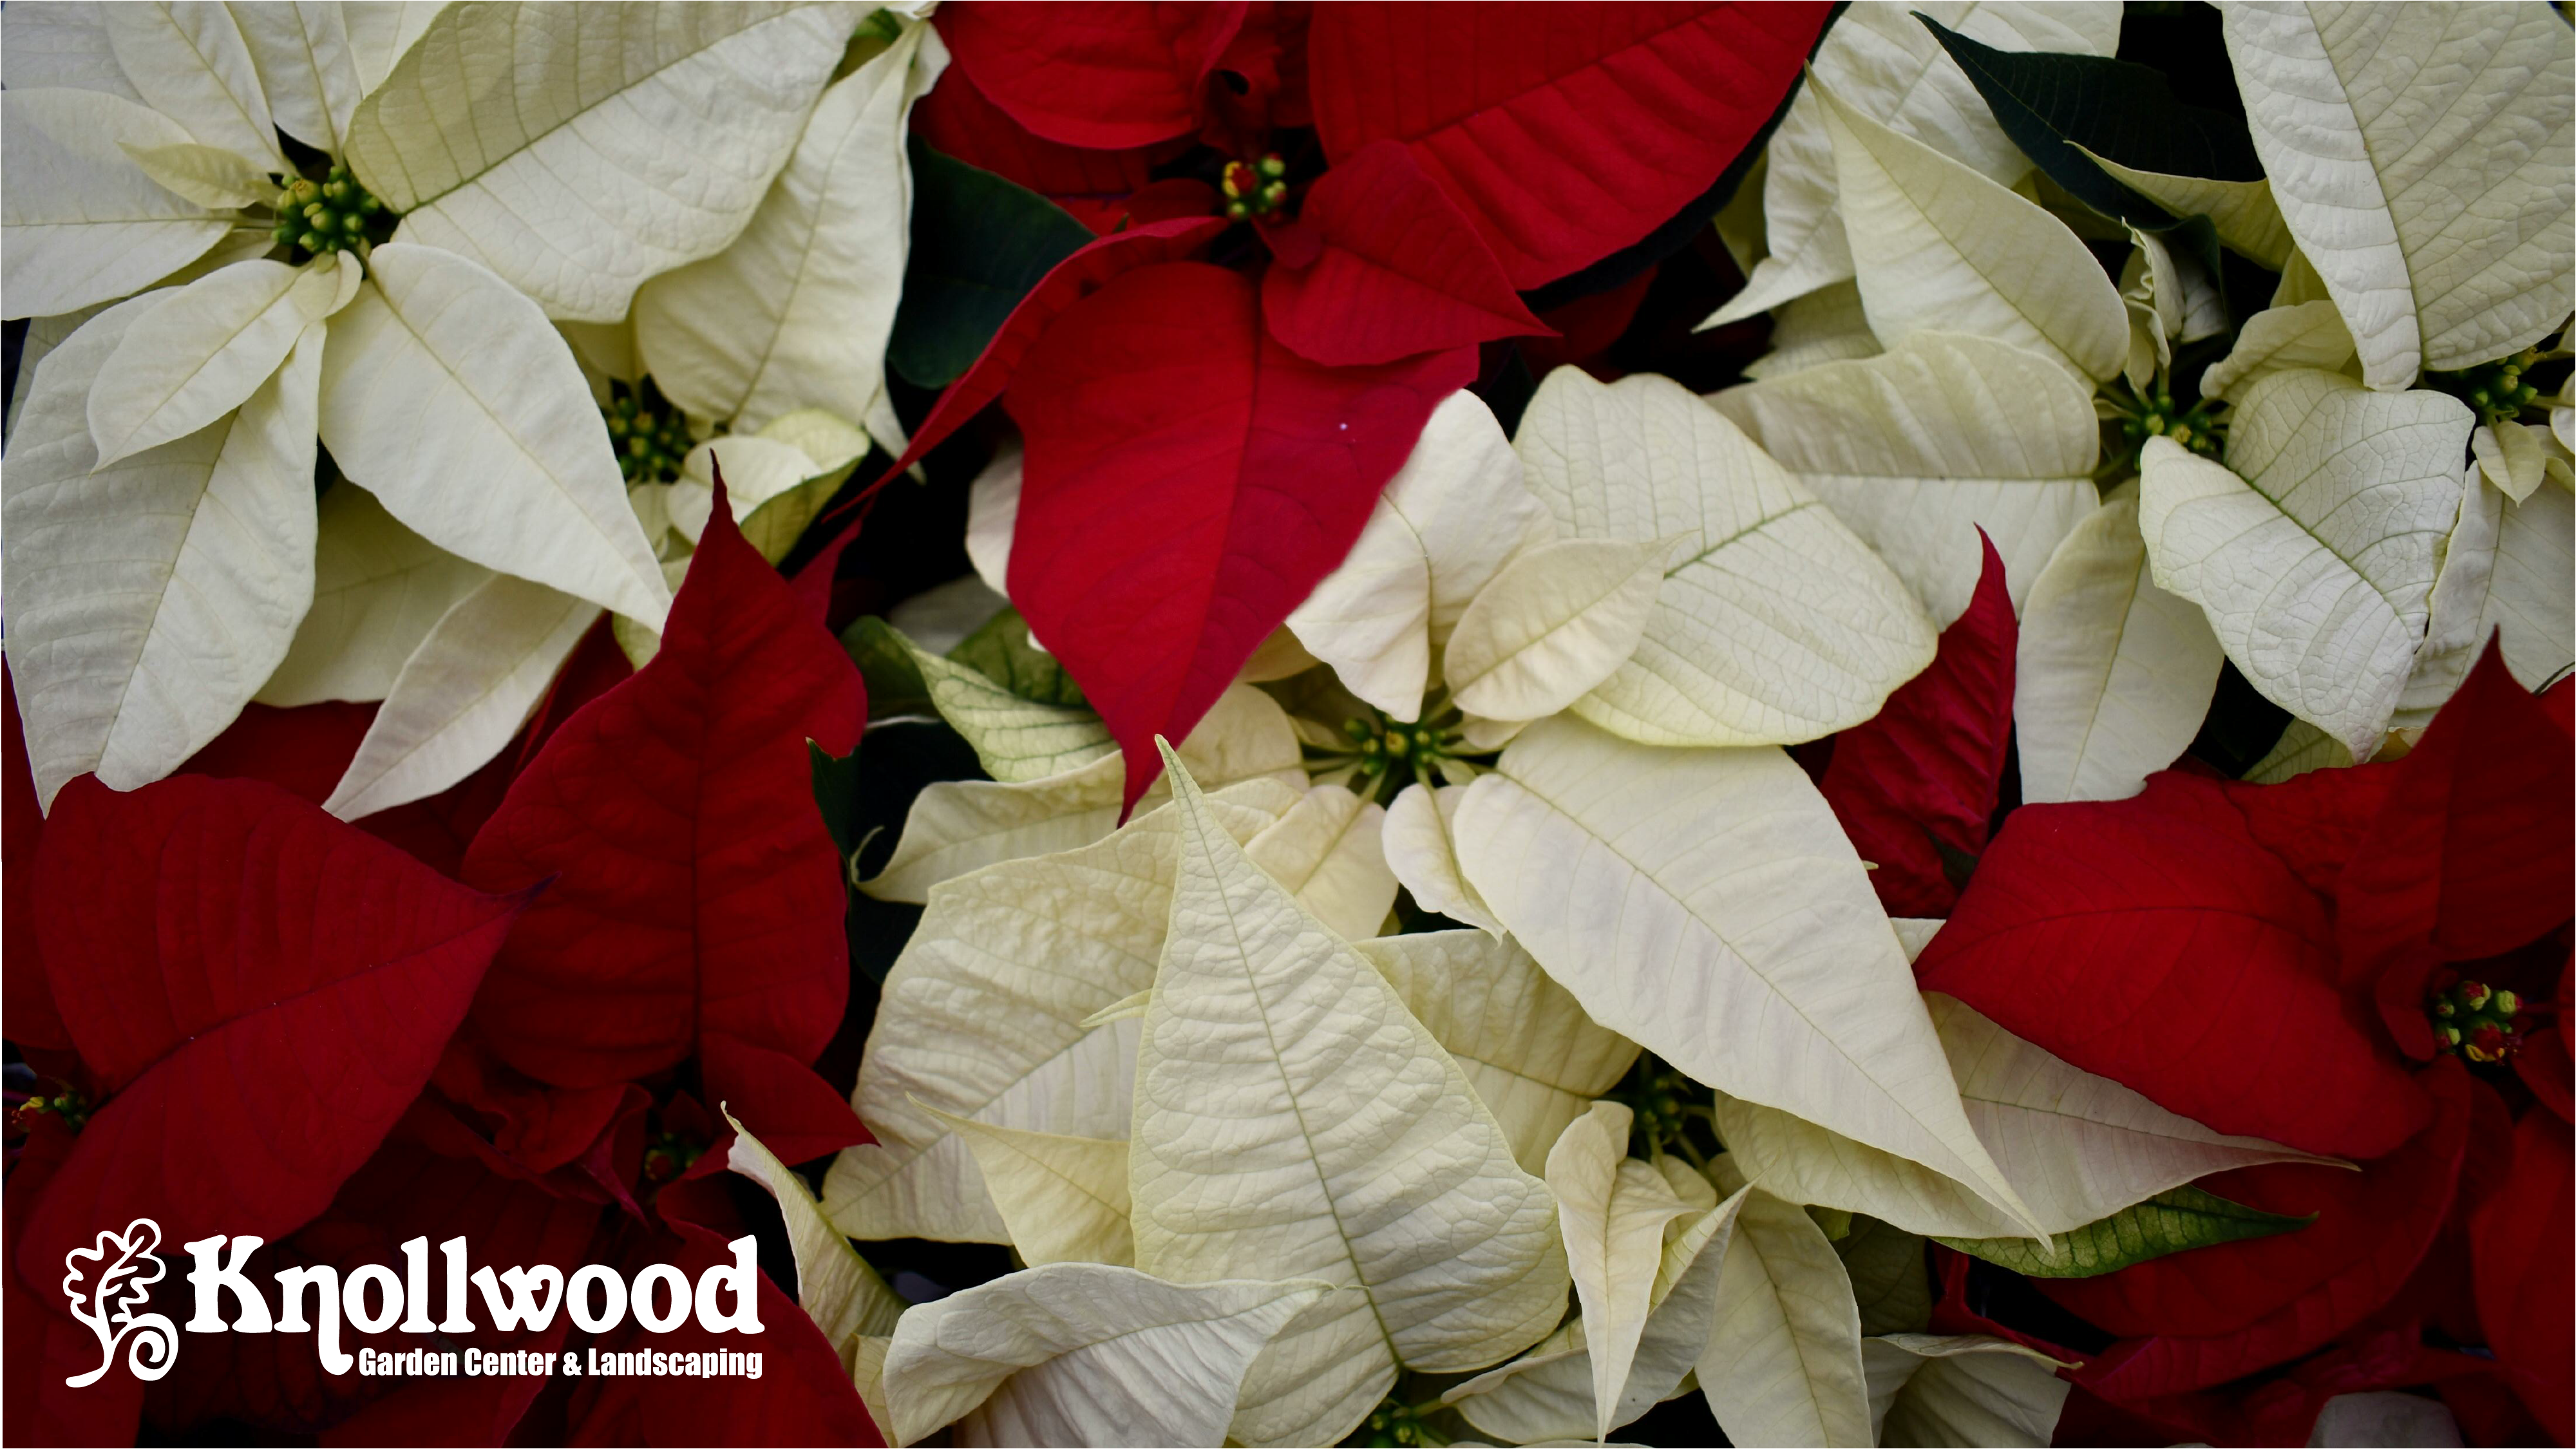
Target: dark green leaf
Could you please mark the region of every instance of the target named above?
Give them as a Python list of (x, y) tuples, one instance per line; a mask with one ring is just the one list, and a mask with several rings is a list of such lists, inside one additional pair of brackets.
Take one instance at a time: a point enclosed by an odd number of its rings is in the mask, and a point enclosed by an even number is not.
[(2078, 54), (2000, 51), (1964, 37), (1919, 14), (1915, 17), (1928, 27), (1978, 89), (2004, 132), (2051, 180), (2100, 213), (2142, 226), (2162, 227), (2175, 219), (2118, 182), (2078, 151), (2077, 146), (2133, 169), (2234, 181), (2261, 180), (2263, 173), (2242, 118), (2180, 103), (2163, 73), (2125, 60)]
[(970, 367), (1010, 313), (1049, 270), (1093, 238), (1091, 231), (1047, 199), (1002, 177), (941, 154), (914, 135), (909, 142), (914, 192), (909, 257), (902, 298), (888, 350), (889, 363), (905, 380), (925, 388), (945, 388)]
[(1016, 609), (1007, 606), (947, 653), (950, 660), (974, 669), (1014, 695), (1038, 703), (1066, 707), (1083, 707), (1088, 704), (1079, 687), (1055, 657), (1032, 644), (1026, 622)]
[(854, 837), (856, 803), (858, 788), (857, 748), (845, 757), (835, 757), (809, 740), (812, 792), (824, 822), (844, 862), (845, 885), (847, 881), (847, 863), (857, 843)]
[(2030, 1277), (2074, 1278), (2098, 1276), (2145, 1261), (2194, 1248), (2285, 1233), (2306, 1226), (2314, 1217), (2278, 1215), (2238, 1204), (2191, 1186), (2182, 1186), (2058, 1236), (2059, 1258), (2053, 1262), (2044, 1257), (2037, 1242), (2019, 1238), (1969, 1239), (1939, 1238), (1943, 1244)]
[(858, 619), (842, 632), (841, 641), (862, 672), (871, 720), (878, 721), (933, 712), (929, 691), (907, 640), (883, 619), (872, 615)]
[(1864, 1215), (1852, 1215), (1848, 1234), (1833, 1243), (1851, 1281), (1864, 1336), (1926, 1331), (1930, 1323), (1932, 1293), (1923, 1237)]

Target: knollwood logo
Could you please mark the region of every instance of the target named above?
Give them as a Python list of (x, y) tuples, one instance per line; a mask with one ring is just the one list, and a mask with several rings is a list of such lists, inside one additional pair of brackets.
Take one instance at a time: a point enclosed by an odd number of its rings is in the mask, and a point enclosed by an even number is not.
[[(357, 1265), (344, 1276), (330, 1264), (284, 1269), (273, 1274), (277, 1308), (243, 1270), (262, 1238), (212, 1236), (182, 1245), (193, 1261), (186, 1278), (195, 1298), (187, 1333), (316, 1333), (319, 1364), (332, 1375), (458, 1375), (543, 1374), (761, 1377), (762, 1355), (756, 1351), (559, 1351), (415, 1348), (402, 1352), (341, 1348), (343, 1323), (363, 1334), (462, 1335), (478, 1332), (467, 1292), (470, 1283), (497, 1331), (542, 1333), (560, 1312), (594, 1338), (620, 1327), (631, 1309), (638, 1325), (650, 1333), (671, 1333), (693, 1319), (705, 1333), (760, 1335), (755, 1238), (746, 1235), (727, 1244), (732, 1261), (707, 1267), (694, 1282), (673, 1264), (648, 1264), (629, 1281), (603, 1264), (584, 1265), (567, 1278), (555, 1265), (471, 1269), (462, 1236), (441, 1242), (445, 1313), (434, 1318), (429, 1243), (423, 1236), (400, 1243), (403, 1272), (381, 1262)], [(158, 1381), (175, 1365), (181, 1329), (162, 1313), (141, 1312), (166, 1272), (158, 1223), (138, 1218), (121, 1233), (101, 1230), (92, 1246), (69, 1251), (63, 1287), (72, 1314), (100, 1339), (100, 1366), (65, 1380), (70, 1388), (88, 1387), (112, 1369), (121, 1345), (137, 1379)]]

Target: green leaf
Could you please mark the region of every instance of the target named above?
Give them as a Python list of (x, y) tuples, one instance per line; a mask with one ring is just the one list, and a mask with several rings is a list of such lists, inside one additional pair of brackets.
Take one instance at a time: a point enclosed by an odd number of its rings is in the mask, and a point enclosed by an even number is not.
[(914, 135), (909, 142), (914, 191), (911, 240), (903, 294), (888, 351), (888, 361), (903, 378), (924, 388), (945, 388), (968, 369), (1017, 304), (1051, 268), (1094, 238), (1088, 228), (1045, 198), (999, 176), (941, 154)]
[(2264, 175), (2242, 118), (2180, 103), (2162, 72), (2131, 62), (2091, 55), (1999, 51), (1962, 36), (1917, 13), (1982, 95), (2004, 132), (2052, 180), (2101, 214), (2146, 227), (2164, 227), (2175, 218), (2113, 179), (2075, 147), (2140, 170), (2225, 180), (2253, 181)]
[(908, 641), (885, 620), (874, 615), (860, 618), (843, 631), (840, 640), (862, 672), (871, 720), (885, 720), (908, 714), (927, 714), (931, 709), (930, 692)]
[(1966, 1239), (1943, 1237), (1935, 1241), (2030, 1277), (2093, 1277), (2173, 1253), (2227, 1242), (2271, 1236), (2305, 1227), (2314, 1217), (2279, 1215), (2244, 1206), (2189, 1185), (2158, 1194), (2112, 1215), (2058, 1236), (2062, 1254), (2054, 1263), (2043, 1256), (2037, 1243), (2023, 1238)]
[(1026, 621), (1015, 608), (1007, 606), (947, 653), (949, 660), (973, 669), (1014, 695), (1030, 701), (1070, 708), (1087, 707), (1087, 702), (1078, 685), (1055, 657), (1032, 643)]
[(1116, 751), (1108, 731), (1058, 663), (1030, 642), (1024, 621), (1007, 609), (944, 657), (925, 651), (881, 618), (863, 618), (844, 632), (843, 643), (863, 671), (873, 719), (934, 711), (972, 745), (985, 772), (996, 781), (1021, 784), (1062, 774)]
[(846, 865), (855, 847), (856, 798), (858, 787), (858, 751), (855, 747), (847, 757), (836, 757), (809, 740), (812, 793), (828, 830)]
[(1929, 1326), (1932, 1297), (1930, 1276), (1924, 1255), (1924, 1238), (1871, 1217), (1852, 1213), (1846, 1234), (1832, 1243), (1851, 1281), (1864, 1336), (1925, 1331)]

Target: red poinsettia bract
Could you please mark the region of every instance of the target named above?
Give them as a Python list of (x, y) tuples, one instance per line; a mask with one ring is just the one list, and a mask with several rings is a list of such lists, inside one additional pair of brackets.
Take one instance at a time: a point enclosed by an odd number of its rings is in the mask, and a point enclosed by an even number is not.
[[(312, 1334), (190, 1338), (170, 1376), (146, 1387), (121, 1367), (88, 1390), (62, 1381), (96, 1365), (97, 1343), (54, 1292), (65, 1252), (101, 1228), (153, 1217), (167, 1251), (206, 1235), (259, 1235), (253, 1282), (287, 1266), (402, 1267), (401, 1242), (464, 1235), (478, 1263), (708, 1267), (743, 1230), (721, 1185), (729, 1130), (699, 1102), (722, 1103), (790, 1162), (816, 1159), (865, 1136), (843, 1097), (810, 1066), (844, 1015), (848, 985), (840, 863), (810, 796), (809, 739), (841, 754), (856, 745), (866, 706), (856, 670), (801, 596), (742, 539), (720, 495), (655, 659), (640, 672), (577, 666), (520, 748), (444, 798), (348, 825), (308, 803), (364, 732), (365, 706), (258, 712), (179, 775), (125, 795), (78, 778), (39, 816), (12, 725), (8, 781), (12, 946), (7, 959), (11, 1032), (47, 1079), (7, 1186), (8, 1435), (15, 1442), (120, 1442), (143, 1416), (169, 1434), (219, 1419), (327, 1442), (500, 1442), (515, 1432), (574, 1441), (880, 1443), (836, 1352), (777, 1285), (759, 1281), (764, 1381), (646, 1379), (594, 1385), (536, 1376), (414, 1379), (328, 1375)], [(345, 1333), (343, 1349), (571, 1349), (587, 1343), (561, 1314), (546, 1329)], [(369, 829), (454, 861), (453, 831), (473, 832), (459, 885)], [(689, 1352), (700, 1329), (651, 1336), (630, 1323), (614, 1345)]]
[[(1123, 748), (1131, 804), (1160, 771), (1154, 736), (1184, 737), (1259, 644), (1343, 557), (1436, 403), (1475, 378), (1478, 343), (1550, 333), (1518, 293), (1565, 278), (1642, 241), (1704, 201), (1784, 106), (1832, 9), (1822, 4), (1564, 4), (1503, 6), (1094, 3), (1042, 5), (962, 0), (937, 16), (958, 76), (923, 102), (921, 132), (952, 153), (1076, 205), (1097, 224), (1126, 227), (1077, 252), (1040, 283), (916, 433), (901, 468), (1003, 394), (1028, 443), (1010, 587), (1036, 638), (1063, 660)], [(1217, 179), (1150, 176), (1202, 142), (1227, 158)], [(1234, 246), (1218, 236), (1229, 220), (1248, 223), (1262, 244)], [(1231, 270), (1191, 262), (1205, 248)]]
[(2205, 1389), (2316, 1350), (2392, 1304), (2448, 1228), (2464, 1228), (2483, 1336), (2524, 1404), (2563, 1443), (2569, 1425), (2568, 1124), (2547, 1093), (2526, 1091), (2505, 1061), (2521, 1050), (2560, 1050), (2530, 1036), (2566, 968), (2576, 897), (2570, 737), (2546, 707), (2515, 683), (2492, 647), (2410, 754), (2393, 762), (2314, 772), (2272, 787), (2164, 773), (2130, 801), (2025, 807), (2010, 817), (1919, 966), (1924, 987), (1956, 996), (2045, 1048), (2213, 1126), (2351, 1160), (2359, 1170), (2288, 1164), (2226, 1173), (2203, 1184), (2222, 1196), (2273, 1212), (2316, 1215), (2305, 1229), (2149, 1261), (2100, 1278), (2043, 1282), (2057, 1302), (2121, 1337), (2077, 1377), (2106, 1398), (2141, 1404)]

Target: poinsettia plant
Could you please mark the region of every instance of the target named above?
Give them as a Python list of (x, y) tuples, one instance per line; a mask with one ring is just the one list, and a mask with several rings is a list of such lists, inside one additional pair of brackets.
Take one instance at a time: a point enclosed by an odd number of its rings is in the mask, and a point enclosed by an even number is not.
[[(2560, 8), (2510, 4), (1678, 3), (183, 4), (16, 4), (0, 17), (8, 363), (5, 791), (6, 1435), (14, 1441), (1201, 1444), (2570, 1442), (2574, 881), (2576, 34)], [(496, 1277), (469, 1319), (370, 1308), (453, 1238)], [(197, 1248), (230, 1245), (245, 1287), (186, 1302)], [(657, 1316), (654, 1281), (699, 1284), (700, 1312)], [(440, 1373), (440, 1353), (509, 1355), (511, 1373)]]

